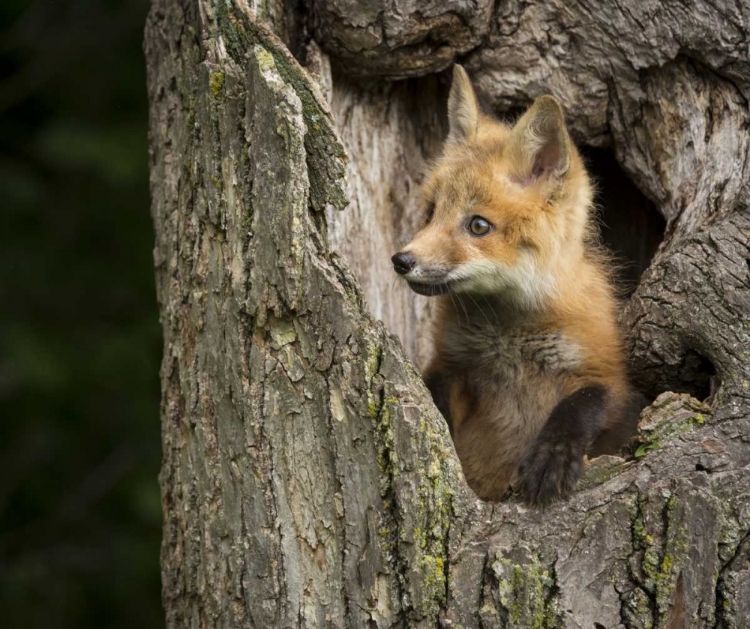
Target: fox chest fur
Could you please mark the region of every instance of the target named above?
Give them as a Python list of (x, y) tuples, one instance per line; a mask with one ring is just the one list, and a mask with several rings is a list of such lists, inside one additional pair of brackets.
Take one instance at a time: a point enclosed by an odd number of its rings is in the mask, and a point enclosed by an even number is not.
[(561, 330), (511, 322), (483, 321), (474, 317), (462, 325), (458, 320), (442, 329), (437, 344), (442, 376), (441, 387), (446, 398), (442, 410), (450, 420), (456, 448), (468, 482), (482, 498), (498, 501), (513, 480), (521, 459), (556, 404), (565, 396), (576, 373), (582, 364), (582, 349)]

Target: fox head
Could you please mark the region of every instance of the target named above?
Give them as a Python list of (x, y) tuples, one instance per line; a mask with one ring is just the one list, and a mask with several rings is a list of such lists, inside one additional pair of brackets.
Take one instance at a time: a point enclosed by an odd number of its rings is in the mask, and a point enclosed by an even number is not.
[(455, 66), (448, 104), (449, 134), (441, 154), (427, 176), (422, 191), (425, 225), (405, 248), (392, 257), (394, 268), (416, 292), (426, 295), (449, 293), (476, 293), (502, 295), (522, 305), (539, 306), (554, 293), (558, 284), (570, 279), (584, 251), (592, 192), (584, 166), (567, 132), (560, 105), (552, 96), (541, 96), (511, 128), (481, 113), (468, 74), (459, 66)]

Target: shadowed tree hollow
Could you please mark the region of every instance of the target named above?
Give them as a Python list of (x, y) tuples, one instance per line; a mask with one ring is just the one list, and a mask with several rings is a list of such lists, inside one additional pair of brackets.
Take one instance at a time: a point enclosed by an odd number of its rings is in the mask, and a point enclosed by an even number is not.
[[(565, 628), (747, 627), (750, 614), (750, 244), (748, 173), (750, 66), (748, 5), (725, 2), (598, 2), (427, 2), (284, 1), (154, 0), (146, 29), (145, 49), (149, 76), (152, 214), (156, 230), (155, 267), (165, 344), (162, 371), (163, 598), (168, 627), (462, 627)], [(632, 291), (621, 315), (636, 383), (656, 401), (642, 415), (638, 450), (631, 458), (601, 457), (590, 464), (575, 496), (544, 511), (528, 510), (518, 502), (482, 503), (467, 488), (446, 427), (415, 369), (427, 361), (430, 302), (394, 284), (389, 258), (418, 227), (417, 193), (426, 161), (435, 155), (445, 134), (446, 67), (458, 59), (469, 71), (485, 109), (502, 116), (519, 111), (545, 92), (559, 97), (569, 126), (599, 183), (604, 238), (624, 259)]]

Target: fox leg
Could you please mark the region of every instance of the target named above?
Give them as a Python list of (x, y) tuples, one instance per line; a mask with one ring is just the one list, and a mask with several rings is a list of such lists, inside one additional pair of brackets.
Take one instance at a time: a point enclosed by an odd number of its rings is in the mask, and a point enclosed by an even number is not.
[(427, 371), (425, 382), (432, 395), (434, 403), (447, 421), (451, 436), (455, 439), (456, 435), (464, 421), (475, 411), (475, 402), (465, 381), (454, 377), (446, 371), (438, 370)]
[(632, 390), (628, 395), (619, 413), (607, 418), (610, 425), (604, 426), (587, 452), (589, 457), (596, 457), (605, 454), (616, 454), (622, 447), (636, 433), (641, 411), (649, 404), (645, 396), (639, 392)]
[(599, 432), (608, 406), (608, 390), (600, 385), (591, 385), (580, 389), (559, 402), (552, 411), (542, 429), (523, 458), (519, 471), (520, 483), (526, 503), (536, 505), (548, 503), (553, 499), (569, 495), (582, 473), (584, 455)]
[(441, 370), (432, 368), (425, 373), (424, 378), (425, 383), (432, 396), (434, 404), (445, 418), (452, 436), (453, 436), (453, 427), (450, 410), (450, 389), (451, 387), (449, 379), (444, 376)]

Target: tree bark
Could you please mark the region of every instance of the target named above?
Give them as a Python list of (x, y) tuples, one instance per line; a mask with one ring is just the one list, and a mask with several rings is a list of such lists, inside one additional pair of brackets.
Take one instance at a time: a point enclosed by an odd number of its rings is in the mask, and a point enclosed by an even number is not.
[[(155, 265), (165, 343), (162, 370), (163, 598), (169, 627), (654, 627), (747, 627), (750, 620), (750, 217), (747, 177), (750, 76), (746, 5), (614, 2), (489, 3), (447, 2), (428, 10), (411, 4), (313, 0), (306, 9), (272, 0), (249, 7), (241, 0), (154, 0), (145, 34), (149, 76), (152, 212), (156, 230)], [(477, 500), (465, 484), (445, 425), (410, 360), (425, 361), (429, 304), (394, 286), (388, 259), (416, 226), (415, 193), (424, 163), (440, 147), (445, 82), (433, 73), (462, 54), (487, 108), (511, 113), (548, 89), (561, 98), (577, 141), (612, 148), (621, 166), (668, 220), (665, 239), (622, 316), (640, 386), (658, 398), (644, 413), (636, 457), (596, 459), (572, 499), (539, 513), (513, 501), (492, 505)], [(417, 77), (397, 83), (348, 76)]]

